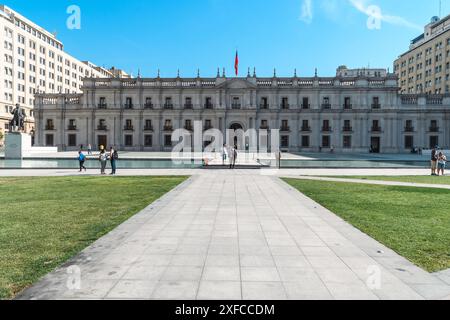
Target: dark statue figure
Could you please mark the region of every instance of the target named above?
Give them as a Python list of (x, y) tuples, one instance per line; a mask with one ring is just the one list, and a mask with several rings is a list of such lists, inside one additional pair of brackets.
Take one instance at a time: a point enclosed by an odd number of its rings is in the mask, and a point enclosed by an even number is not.
[(26, 130), (24, 124), (25, 120), (25, 115), (22, 109), (19, 104), (16, 104), (16, 106), (12, 112), (10, 113), (14, 116), (13, 117), (9, 124), (9, 132), (18, 132)]

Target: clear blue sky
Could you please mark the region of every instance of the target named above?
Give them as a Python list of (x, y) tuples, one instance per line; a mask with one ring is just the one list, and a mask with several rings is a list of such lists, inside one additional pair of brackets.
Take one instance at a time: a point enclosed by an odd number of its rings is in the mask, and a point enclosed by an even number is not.
[[(279, 76), (291, 76), (295, 67), (301, 76), (313, 76), (315, 66), (323, 76), (334, 75), (337, 66), (343, 64), (352, 67), (377, 67), (392, 68), (392, 61), (408, 48), (410, 40), (421, 33), (421, 28), (435, 15), (439, 15), (439, 0), (130, 0), (126, 1), (110, 0), (3, 0), (3, 3), (50, 31), (57, 31), (59, 39), (64, 43), (66, 51), (81, 60), (88, 60), (100, 66), (116, 66), (136, 75), (139, 67), (143, 76), (156, 77), (157, 68), (161, 69), (161, 76), (174, 77), (179, 67), (182, 76), (193, 77), (199, 67), (203, 76), (215, 76), (217, 67), (225, 67), (229, 77), (233, 72), (235, 50), (239, 49), (241, 76), (245, 76), (249, 67), (256, 67), (258, 76), (272, 76), (274, 66)], [(66, 26), (67, 6), (77, 4), (81, 10), (81, 30), (69, 30)], [(366, 25), (371, 4), (380, 7), (382, 17), (381, 28), (370, 30)], [(450, 0), (442, 0), (442, 15), (450, 14)]]

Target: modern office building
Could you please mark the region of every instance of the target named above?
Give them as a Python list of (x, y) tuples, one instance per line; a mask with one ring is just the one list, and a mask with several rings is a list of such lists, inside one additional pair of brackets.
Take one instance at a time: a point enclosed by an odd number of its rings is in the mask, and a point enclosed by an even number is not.
[(422, 93), (433, 94), (446, 94), (450, 93), (450, 14), (444, 18), (433, 17), (430, 23), (425, 26), (424, 33), (412, 40), (409, 50), (398, 58), (394, 63), (394, 71), (399, 79), (400, 93), (418, 94)]
[(216, 78), (181, 78), (85, 79), (82, 94), (37, 94), (36, 113), (37, 144), (41, 146), (57, 146), (59, 150), (76, 150), (81, 145), (106, 146), (115, 145), (122, 150), (137, 151), (172, 151), (171, 133), (176, 129), (194, 130), (194, 121), (201, 121), (204, 131), (215, 127), (223, 132), (227, 129), (253, 129), (280, 129), (280, 146), (283, 151), (305, 151), (368, 152), (397, 153), (410, 152), (413, 147), (427, 148), (434, 145), (450, 146), (450, 97), (439, 95), (399, 95), (396, 75), (378, 70), (350, 70), (340, 66), (336, 77), (282, 78), (278, 77), (262, 78), (250, 74), (245, 78), (229, 78), (218, 74)]
[(88, 62), (81, 62), (64, 51), (63, 43), (52, 34), (6, 6), (0, 4), (0, 31), (1, 35), (0, 54), (0, 130), (8, 132), (11, 116), (10, 112), (17, 102), (23, 107), (26, 115), (26, 132), (31, 133), (34, 127), (34, 94), (39, 92), (46, 93), (80, 93), (84, 77), (98, 77), (105, 78), (114, 76), (112, 72)]

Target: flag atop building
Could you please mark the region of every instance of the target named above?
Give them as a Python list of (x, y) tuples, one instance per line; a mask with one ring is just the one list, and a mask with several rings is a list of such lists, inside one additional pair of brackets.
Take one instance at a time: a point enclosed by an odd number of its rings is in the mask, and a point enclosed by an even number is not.
[(238, 76), (239, 68), (239, 60), (238, 51), (236, 51), (235, 64), (235, 75)]

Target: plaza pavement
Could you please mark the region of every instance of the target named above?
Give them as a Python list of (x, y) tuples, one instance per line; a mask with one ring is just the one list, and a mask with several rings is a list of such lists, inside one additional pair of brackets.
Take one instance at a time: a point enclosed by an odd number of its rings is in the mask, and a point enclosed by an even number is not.
[[(450, 299), (450, 275), (447, 270), (437, 274), (429, 274), (350, 225), (283, 182), (276, 175), (300, 175), (300, 170), (265, 171), (262, 175), (260, 170), (138, 170), (123, 172), (119, 174), (162, 174), (193, 175), (190, 179), (142, 211), (17, 297), (21, 299), (221, 299), (229, 300), (252, 299)], [(24, 175), (71, 175), (70, 171), (19, 170)], [(383, 174), (378, 170), (353, 170), (347, 174)], [(77, 280), (77, 270), (81, 271), (80, 289), (69, 289)], [(16, 171), (2, 170), (0, 174), (11, 173)], [(328, 170), (329, 175), (336, 175), (336, 170)], [(416, 174), (424, 174), (423, 170), (415, 170)], [(400, 170), (391, 170), (399, 175)]]

